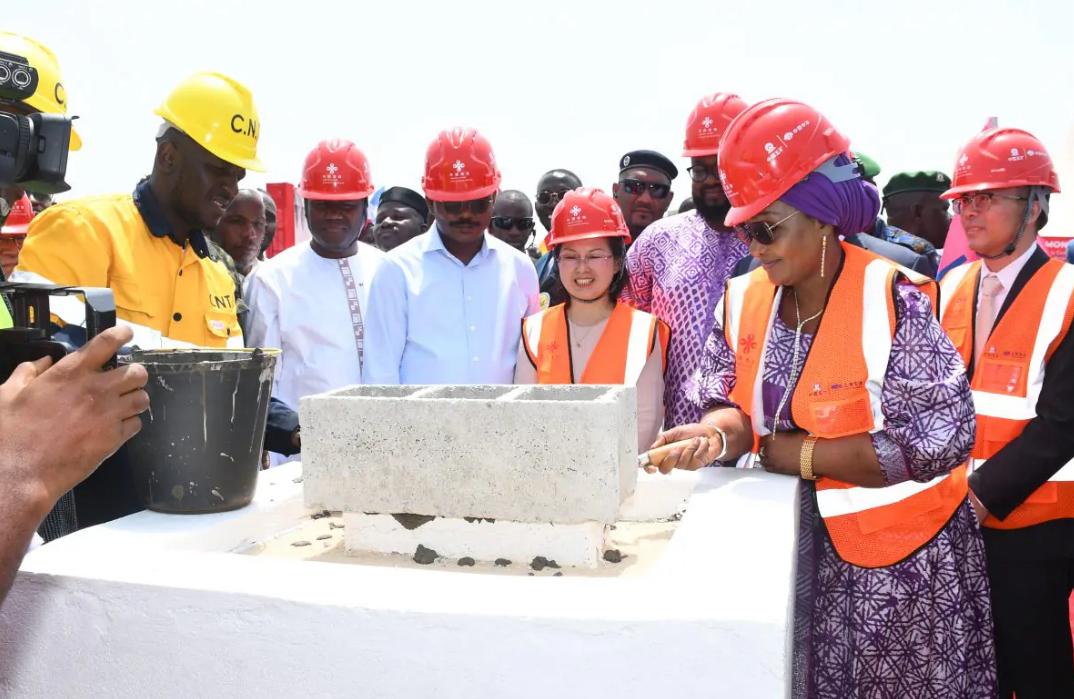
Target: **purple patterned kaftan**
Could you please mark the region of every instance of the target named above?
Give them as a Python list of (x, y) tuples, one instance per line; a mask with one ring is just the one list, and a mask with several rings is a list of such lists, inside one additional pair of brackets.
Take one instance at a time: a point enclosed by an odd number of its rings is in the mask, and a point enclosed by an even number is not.
[[(800, 519), (795, 607), (793, 697), (961, 698), (993, 697), (997, 691), (989, 590), (982, 539), (971, 507), (967, 500), (933, 541), (904, 561), (886, 568), (864, 569), (842, 561), (832, 547), (816, 509), (813, 486), (803, 481), (800, 488)], [(961, 361), (932, 314), (930, 301), (910, 285), (899, 285), (896, 298), (897, 326), (882, 394), (885, 429), (871, 436), (888, 484), (913, 479), (924, 481), (953, 469), (967, 457), (974, 439), (974, 412)], [(725, 342), (721, 322), (717, 322), (706, 345), (701, 367), (700, 399), (705, 410), (727, 403), (735, 378), (735, 358)], [(765, 351), (762, 396), (765, 421), (769, 426), (790, 375), (795, 333), (777, 318)], [(787, 406), (777, 423), (777, 431), (796, 429)], [(801, 336), (800, 369), (813, 337)]]
[(723, 293), (725, 284), (736, 263), (748, 254), (748, 249), (733, 232), (714, 230), (695, 210), (659, 220), (648, 226), (631, 247), (627, 256), (629, 283), (620, 297), (640, 310), (652, 313), (670, 326), (671, 334), (665, 378), (665, 428), (696, 422), (700, 419), (695, 376), (713, 321), (713, 312)]

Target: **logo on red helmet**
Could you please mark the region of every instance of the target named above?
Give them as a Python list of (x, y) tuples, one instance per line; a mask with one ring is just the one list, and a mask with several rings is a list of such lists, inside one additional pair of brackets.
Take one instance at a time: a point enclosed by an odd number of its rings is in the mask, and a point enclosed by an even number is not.
[(322, 184), (336, 188), (340, 187), (343, 183), (343, 177), (339, 172), (340, 168), (335, 163), (330, 161), (327, 165), (321, 179), (322, 180)]
[(765, 142), (764, 149), (767, 155), (766, 159), (771, 165), (783, 154), (787, 147), (788, 142), (810, 125), (810, 120), (804, 120), (791, 129), (783, 133), (781, 138), (777, 136), (776, 139), (780, 143), (778, 145), (772, 142)]
[(451, 171), (448, 176), (453, 180), (465, 180), (470, 177), (470, 173), (466, 168), (466, 164), (460, 159), (456, 159), (451, 166)]
[(708, 139), (719, 137), (719, 130), (716, 126), (714, 119), (710, 116), (705, 116), (699, 123), (699, 127), (697, 130), (697, 138)]

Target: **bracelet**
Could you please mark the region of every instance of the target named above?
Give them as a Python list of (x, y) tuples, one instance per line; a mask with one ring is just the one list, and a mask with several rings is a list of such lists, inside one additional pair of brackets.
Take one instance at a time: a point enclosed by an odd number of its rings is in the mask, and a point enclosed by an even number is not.
[(714, 425), (709, 424), (708, 426), (715, 430), (721, 438), (721, 452), (715, 457), (714, 461), (723, 461), (726, 457), (728, 449), (726, 434), (722, 429)]
[(805, 439), (802, 446), (800, 454), (800, 474), (802, 479), (813, 481), (818, 480), (813, 471), (813, 454), (815, 446), (819, 438), (814, 435), (808, 435)]

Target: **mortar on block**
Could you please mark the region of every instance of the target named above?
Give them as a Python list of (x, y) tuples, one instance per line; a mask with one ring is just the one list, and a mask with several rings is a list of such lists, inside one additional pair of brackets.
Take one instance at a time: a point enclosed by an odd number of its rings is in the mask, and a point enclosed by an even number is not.
[[(418, 542), (444, 556), (527, 560), (540, 555), (566, 565), (597, 565), (607, 526), (615, 522), (622, 503), (633, 493), (637, 477), (636, 407), (634, 387), (565, 385), (545, 386), (478, 385), (474, 386), (356, 386), (302, 399), (300, 408), (303, 431), (304, 496), (307, 507), (344, 512), (348, 550), (412, 554)], [(407, 529), (393, 514), (432, 516), (438, 519)]]

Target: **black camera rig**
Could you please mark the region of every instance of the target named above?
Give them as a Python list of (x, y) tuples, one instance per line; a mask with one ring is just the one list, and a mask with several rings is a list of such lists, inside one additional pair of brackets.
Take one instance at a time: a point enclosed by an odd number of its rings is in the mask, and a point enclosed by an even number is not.
[[(115, 325), (116, 315), (113, 293), (108, 288), (72, 287), (12, 282), (0, 282), (0, 292), (7, 296), (12, 309), (13, 327), (0, 329), (0, 382), (5, 381), (19, 363), (48, 356), (57, 361), (103, 331)], [(85, 317), (85, 337), (63, 339), (53, 332), (49, 298), (56, 296), (69, 296), (80, 295), (84, 297)], [(116, 360), (114, 356), (107, 366), (116, 367)]]
[(71, 186), (65, 182), (68, 152), (71, 138), (72, 118), (62, 115), (44, 114), (28, 108), (23, 102), (34, 94), (38, 84), (38, 73), (25, 58), (0, 51), (0, 186), (15, 185), (35, 193), (52, 194), (69, 190)]

